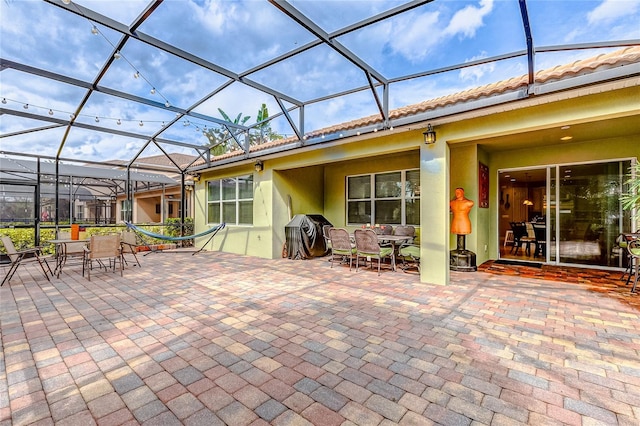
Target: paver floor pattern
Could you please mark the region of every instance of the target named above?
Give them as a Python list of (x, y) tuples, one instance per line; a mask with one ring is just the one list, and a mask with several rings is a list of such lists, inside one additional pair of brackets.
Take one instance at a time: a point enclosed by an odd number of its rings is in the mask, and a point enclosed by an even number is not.
[(637, 306), (585, 285), (482, 272), (451, 274), (451, 286), (421, 284), (416, 274), (386, 271), (379, 276), (370, 270), (348, 271), (348, 266), (331, 268), (325, 259), (298, 261), (283, 259), (271, 260), (211, 252), (198, 254), (166, 253), (144, 256), (141, 268), (128, 266), (123, 275), (95, 272), (90, 283), (71, 267), (48, 283), (32, 267), (21, 268), (12, 282), (0, 289), (0, 319), (2, 350), (0, 361), (0, 425), (126, 425), (262, 425), (422, 425), (515, 425), (519, 424), (640, 425), (640, 312)]

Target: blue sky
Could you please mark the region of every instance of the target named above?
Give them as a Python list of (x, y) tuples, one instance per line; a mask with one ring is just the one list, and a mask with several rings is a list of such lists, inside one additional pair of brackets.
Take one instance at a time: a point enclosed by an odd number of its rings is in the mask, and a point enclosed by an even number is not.
[[(438, 0), (338, 38), (339, 42), (388, 79), (522, 50), (527, 48), (517, 0), (448, 1)], [(260, 64), (313, 41), (315, 37), (266, 1), (165, 0), (138, 30), (235, 73), (245, 73)], [(0, 4), (0, 57), (88, 82), (95, 78), (121, 37), (117, 32), (98, 24), (99, 35), (92, 34), (93, 21), (56, 7), (62, 0), (47, 2), (32, 0), (3, 0)], [(130, 38), (99, 84), (105, 87), (186, 109), (226, 82), (227, 78)], [(536, 47), (609, 41), (640, 39), (640, 0), (569, 1), (529, 0), (527, 5)], [(368, 84), (363, 73), (331, 48), (321, 45), (263, 70), (247, 74), (247, 78), (304, 102)], [(160, 137), (197, 144), (206, 144), (201, 128), (212, 123), (194, 118), (168, 128), (162, 127), (176, 116), (162, 107), (155, 108), (94, 92), (76, 121), (148, 135), (166, 129)], [(392, 109), (525, 74), (527, 69), (526, 58), (518, 58), (391, 84), (389, 101)], [(86, 91), (80, 88), (11, 70), (0, 72), (0, 97), (8, 101), (1, 107), (21, 111), (27, 103), (32, 114), (66, 119), (75, 111)], [(402, 4), (398, 1), (295, 0), (290, 3), (328, 34)], [(73, 128), (61, 156), (94, 160), (129, 159), (145, 146), (144, 140)], [(366, 91), (308, 106), (305, 112), (305, 131), (309, 131), (377, 113), (372, 94)], [(272, 115), (280, 109), (272, 96), (235, 82), (198, 107), (195, 112), (221, 119), (218, 107), (233, 117), (240, 113), (254, 117), (262, 103), (266, 103)], [(1, 138), (2, 150), (55, 155), (64, 134), (65, 127)], [(112, 1), (80, 0), (75, 3), (129, 26), (147, 5), (145, 0)], [(537, 71), (611, 50), (583, 50), (535, 55)], [(0, 118), (0, 131), (3, 135), (51, 125), (43, 121), (3, 114)], [(279, 117), (271, 126), (281, 134), (294, 134), (285, 119)], [(143, 155), (156, 155), (159, 151), (150, 146)], [(181, 149), (167, 148), (172, 152), (192, 153)]]

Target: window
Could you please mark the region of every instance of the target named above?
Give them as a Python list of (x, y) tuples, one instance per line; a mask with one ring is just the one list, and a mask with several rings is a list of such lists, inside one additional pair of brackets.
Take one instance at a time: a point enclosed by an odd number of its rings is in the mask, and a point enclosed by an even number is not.
[(228, 224), (247, 225), (253, 225), (253, 175), (246, 175), (233, 178), (226, 178), (207, 182), (207, 200), (208, 206), (207, 219), (208, 223), (219, 223), (224, 222)]
[(120, 205), (121, 203), (120, 216), (121, 220), (124, 221), (128, 221), (132, 220), (131, 213), (131, 201), (129, 200), (121, 200)]
[(354, 176), (347, 177), (347, 224), (352, 225), (364, 224), (368, 223), (373, 224), (419, 225), (420, 199), (420, 179), (419, 170), (412, 170), (389, 172), (377, 174)]

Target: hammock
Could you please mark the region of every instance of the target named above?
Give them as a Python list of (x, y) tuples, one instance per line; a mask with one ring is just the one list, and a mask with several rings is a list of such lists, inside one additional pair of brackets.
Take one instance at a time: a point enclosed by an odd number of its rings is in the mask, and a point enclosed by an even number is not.
[[(199, 250), (193, 253), (194, 254), (202, 251), (216, 234), (220, 230), (224, 228), (227, 224), (222, 223), (207, 230), (197, 234), (186, 236), (182, 236), (174, 237), (155, 233), (136, 226), (132, 223), (125, 221), (126, 226), (133, 231), (138, 233), (138, 234), (157, 239), (176, 242), (181, 241), (189, 240), (206, 236), (212, 234), (209, 238), (202, 246)], [(149, 244), (143, 239), (146, 245), (151, 249), (151, 244)]]

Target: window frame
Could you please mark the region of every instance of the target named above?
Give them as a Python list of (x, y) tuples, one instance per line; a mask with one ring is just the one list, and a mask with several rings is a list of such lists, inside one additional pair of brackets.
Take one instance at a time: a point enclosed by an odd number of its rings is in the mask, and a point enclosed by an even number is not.
[[(420, 172), (420, 168), (412, 168), (410, 169), (392, 170), (373, 173), (365, 173), (354, 175), (347, 175), (345, 178), (345, 222), (347, 226), (360, 226), (368, 224), (373, 226), (377, 224), (408, 225), (419, 226), (419, 223), (407, 223), (407, 202), (417, 202), (420, 206), (420, 192), (411, 196), (407, 194), (407, 174), (411, 172)], [(400, 187), (400, 196), (376, 197), (376, 176), (392, 174), (400, 173), (400, 181), (398, 182)], [(401, 206), (400, 219), (400, 223), (385, 223), (379, 221), (376, 212), (376, 203), (381, 202), (399, 200)], [(369, 176), (369, 184), (370, 186), (369, 197), (350, 199), (349, 190), (350, 178), (361, 178)], [(370, 213), (370, 222), (350, 222), (349, 211), (350, 203), (357, 203), (369, 203)]]
[[(255, 181), (252, 173), (207, 180), (205, 188), (206, 194), (206, 221), (208, 225), (218, 224), (224, 221), (227, 225), (242, 226), (254, 226), (253, 206), (255, 187)], [(251, 219), (251, 223), (245, 223), (241, 222), (241, 210), (245, 211), (246, 208), (241, 209), (241, 204), (250, 203)], [(225, 220), (225, 206), (230, 207), (228, 206), (233, 205), (235, 215), (235, 219), (233, 222)], [(218, 211), (220, 222), (212, 221), (210, 217), (210, 208), (217, 203)], [(210, 200), (210, 184), (217, 183), (218, 197), (214, 200)], [(251, 188), (250, 197), (246, 197), (242, 198), (240, 194), (247, 195), (247, 191), (242, 191), (242, 187), (246, 182), (250, 182)], [(233, 180), (235, 187), (235, 193), (233, 197), (229, 197), (229, 193), (224, 191), (229, 189), (227, 184)]]

